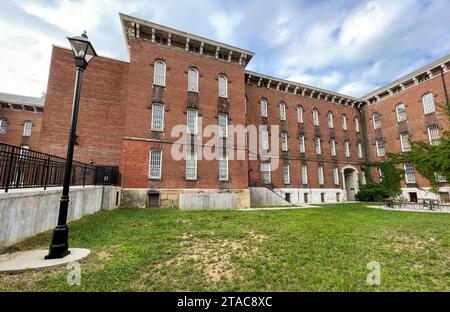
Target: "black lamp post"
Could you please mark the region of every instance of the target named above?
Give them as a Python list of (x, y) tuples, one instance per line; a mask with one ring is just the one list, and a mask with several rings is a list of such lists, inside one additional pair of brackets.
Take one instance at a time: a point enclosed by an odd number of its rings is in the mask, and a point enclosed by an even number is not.
[(65, 168), (64, 181), (62, 194), (60, 202), (58, 221), (57, 225), (54, 230), (51, 244), (49, 249), (49, 253), (44, 259), (62, 258), (71, 253), (68, 249), (68, 235), (67, 218), (69, 202), (69, 190), (71, 179), (73, 155), (74, 148), (76, 137), (76, 130), (80, 96), (82, 79), (83, 73), (90, 61), (97, 55), (88, 38), (85, 32), (80, 36), (68, 38), (74, 54), (76, 69), (76, 80), (74, 92), (70, 131)]

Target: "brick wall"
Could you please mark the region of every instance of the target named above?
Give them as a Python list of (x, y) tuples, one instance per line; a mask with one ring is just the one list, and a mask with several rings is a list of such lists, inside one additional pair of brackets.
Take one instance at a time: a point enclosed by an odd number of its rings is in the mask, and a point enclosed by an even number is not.
[[(37, 149), (39, 146), (40, 135), (41, 129), (41, 122), (43, 114), (42, 112), (33, 112), (29, 111), (12, 109), (8, 108), (0, 108), (0, 118), (5, 118), (8, 122), (6, 133), (0, 135), (0, 142), (12, 145), (19, 146), (24, 145), (28, 145), (30, 149)], [(31, 136), (23, 136), (24, 125), (25, 121), (32, 121), (32, 129)]]

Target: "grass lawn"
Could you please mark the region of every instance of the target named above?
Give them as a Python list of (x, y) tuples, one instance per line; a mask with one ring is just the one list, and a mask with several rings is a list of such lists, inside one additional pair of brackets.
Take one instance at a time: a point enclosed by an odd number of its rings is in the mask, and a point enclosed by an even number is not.
[[(66, 281), (68, 271), (66, 267), (37, 271), (29, 271), (14, 275), (0, 274), (0, 291), (26, 290), (41, 291), (284, 291), (450, 291), (450, 214), (401, 212), (366, 208), (364, 204), (342, 204), (310, 209), (275, 211), (216, 211), (186, 212), (173, 209), (152, 210), (125, 208), (107, 212), (101, 212), (70, 224), (70, 246), (91, 248), (92, 254), (81, 263), (81, 286), (69, 286)], [(25, 250), (48, 247), (52, 232), (46, 232), (12, 247), (8, 251)], [(367, 262), (378, 261), (381, 266), (381, 286), (366, 286)]]

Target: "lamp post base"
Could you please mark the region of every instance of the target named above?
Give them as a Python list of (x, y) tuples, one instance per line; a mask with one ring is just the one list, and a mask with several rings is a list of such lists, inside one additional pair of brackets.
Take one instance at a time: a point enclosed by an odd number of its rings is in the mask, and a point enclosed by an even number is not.
[(63, 258), (70, 254), (68, 243), (68, 232), (69, 230), (66, 224), (61, 226), (57, 226), (53, 232), (52, 242), (49, 250), (49, 254), (45, 256), (46, 260), (50, 259), (54, 259)]

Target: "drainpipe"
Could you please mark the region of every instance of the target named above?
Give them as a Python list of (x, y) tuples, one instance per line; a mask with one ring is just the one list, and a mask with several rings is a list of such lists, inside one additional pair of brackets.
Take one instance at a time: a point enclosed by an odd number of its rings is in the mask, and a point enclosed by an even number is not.
[(443, 84), (444, 92), (445, 92), (446, 104), (448, 106), (450, 105), (449, 98), (446, 85), (444, 74), (444, 70), (442, 66), (440, 67), (441, 71), (441, 76)]

